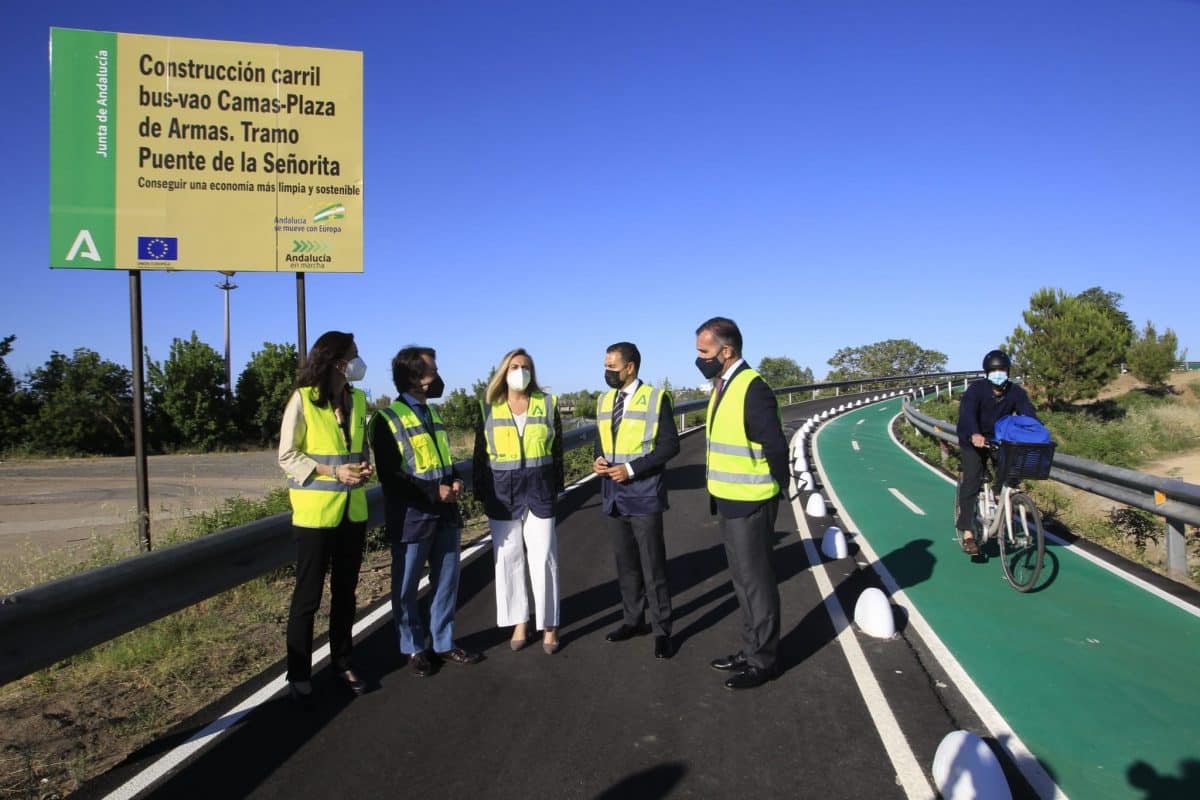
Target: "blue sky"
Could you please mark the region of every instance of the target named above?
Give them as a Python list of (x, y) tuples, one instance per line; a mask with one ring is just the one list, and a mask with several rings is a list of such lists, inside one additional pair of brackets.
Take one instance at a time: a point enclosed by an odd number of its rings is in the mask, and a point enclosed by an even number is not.
[[(17, 6), (4, 0), (7, 44), (2, 66), (6, 109), (0, 129), (8, 203), (0, 228), (6, 247), (0, 333), (19, 337), (7, 362), (18, 375), (80, 345), (130, 364), (128, 274), (48, 268), (48, 39), (51, 26), (360, 50), (364, 52), (365, 274), (307, 277), (309, 342), (329, 327), (353, 331), (369, 368), (364, 387), (392, 395), (389, 361), (404, 343), (434, 345), (449, 388), (469, 386), (513, 346), (530, 349), (543, 382), (560, 391), (602, 387), (604, 346), (625, 338), (641, 346), (644, 377), (694, 387), (694, 328), (710, 315), (730, 315), (742, 326), (749, 360), (787, 355), (822, 377), (835, 350), (900, 337), (948, 354), (950, 368), (969, 368), (1013, 330), (1034, 291), (1045, 285), (1075, 292), (1097, 285), (1120, 294), (1134, 324), (1173, 328), (1193, 359), (1200, 357), (1200, 45), (1200, 3), (1177, 0), (1045, 0), (992, 3), (850, 0), (842, 2), (396, 2), (372, 12), (308, 2), (253, 3), (235, 13), (218, 4), (50, 2)], [(193, 331), (219, 351), (223, 348), (223, 306), (215, 272), (143, 274), (145, 342), (156, 360)], [(232, 299), (234, 376), (264, 341), (295, 341), (295, 280), (289, 274), (238, 274)]]

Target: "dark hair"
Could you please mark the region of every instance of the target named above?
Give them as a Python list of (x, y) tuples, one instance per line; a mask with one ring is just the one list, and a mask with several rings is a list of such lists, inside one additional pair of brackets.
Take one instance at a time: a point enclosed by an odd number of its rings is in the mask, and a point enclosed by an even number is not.
[(606, 353), (619, 353), (622, 359), (626, 363), (633, 363), (635, 367), (635, 372), (640, 371), (641, 358), (640, 352), (635, 344), (625, 341), (612, 344), (606, 349)]
[(696, 336), (707, 329), (716, 338), (719, 344), (730, 346), (736, 354), (741, 355), (743, 342), (740, 330), (733, 320), (723, 317), (713, 317), (700, 325), (696, 331)]
[(436, 360), (436, 352), (433, 348), (410, 345), (400, 350), (392, 360), (392, 367), (393, 381), (397, 392), (402, 394), (411, 390), (426, 373), (427, 366), (424, 360), (425, 355)]
[(328, 406), (336, 391), (335, 381), (339, 373), (336, 364), (344, 358), (354, 345), (354, 334), (337, 331), (328, 331), (320, 336), (311, 347), (303, 364), (299, 369), (296, 383), (297, 388), (312, 387), (316, 390), (312, 399), (315, 406), (323, 408)]

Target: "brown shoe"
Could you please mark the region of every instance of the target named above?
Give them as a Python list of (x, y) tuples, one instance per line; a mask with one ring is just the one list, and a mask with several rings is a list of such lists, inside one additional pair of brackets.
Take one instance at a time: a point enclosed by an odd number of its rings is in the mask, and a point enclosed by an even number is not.
[(971, 537), (963, 537), (961, 545), (963, 552), (971, 556), (977, 556), (980, 552), (978, 544), (973, 536)]
[(482, 656), (479, 652), (468, 651), (460, 647), (456, 647), (449, 651), (445, 652), (437, 653), (438, 657), (444, 661), (462, 665), (472, 665), (478, 663), (482, 660)]

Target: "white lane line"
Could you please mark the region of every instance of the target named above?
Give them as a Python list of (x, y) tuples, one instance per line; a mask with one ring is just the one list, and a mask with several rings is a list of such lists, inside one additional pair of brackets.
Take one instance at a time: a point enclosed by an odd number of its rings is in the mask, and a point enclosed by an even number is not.
[(791, 483), (792, 507), (808, 561), (837, 634), (836, 638), (841, 646), (861, 695), (896, 773), (896, 779), (903, 789), (907, 798), (925, 800), (936, 795), (920, 765), (867, 661), (860, 644), (837, 597), (826, 569), (807, 527), (805, 513), (799, 502), (799, 494), (793, 477)]
[(862, 425), (866, 420), (864, 419), (860, 419), (854, 424), (858, 425)]
[(847, 530), (858, 531), (855, 541), (874, 569), (895, 601), (907, 609), (910, 623), (924, 641), (950, 678), (995, 739), (1009, 752), (1013, 760), (1039, 797), (1066, 800), (1066, 796), (1007, 722), (974, 682), (880, 560), (867, 539), (867, 535), (854, 521), (828, 481), (817, 445), (822, 429), (814, 439), (813, 450), (814, 461), (829, 496)]
[[(249, 714), (270, 700), (287, 686), (286, 672), (277, 676), (240, 704), (173, 749), (106, 796), (105, 800), (132, 800), (174, 769), (209, 746)], [(392, 606), (390, 599), (353, 626), (352, 635), (356, 637), (390, 614)], [(482, 548), (490, 545), (491, 539), (490, 534), (460, 553), (460, 563)], [(330, 645), (327, 643), (314, 652), (312, 660), (314, 671), (330, 657)], [(418, 591), (424, 590), (429, 582), (427, 576), (419, 582)]]
[(860, 446), (857, 440), (852, 440), (852, 442), (851, 442), (853, 450), (858, 451), (860, 451)]
[[(1200, 608), (1159, 588), (1140, 577), (1124, 570), (1065, 540), (1046, 530), (1045, 536), (1075, 555), (1084, 559), (1137, 587), (1200, 619)], [(913, 453), (897, 440), (892, 430), (893, 426), (889, 424), (888, 428), (890, 438), (901, 451), (913, 458), (916, 462), (952, 485), (956, 485), (956, 481), (935, 468)]]
[(924, 516), (925, 512), (897, 489), (889, 487), (888, 491), (912, 512), (918, 515)]

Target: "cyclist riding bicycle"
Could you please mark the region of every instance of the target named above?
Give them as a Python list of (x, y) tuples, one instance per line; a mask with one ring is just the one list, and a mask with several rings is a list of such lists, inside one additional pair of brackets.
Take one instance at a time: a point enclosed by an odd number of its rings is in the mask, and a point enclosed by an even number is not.
[(958, 518), (956, 522), (964, 552), (971, 556), (979, 555), (979, 547), (974, 538), (973, 519), (986, 461), (989, 455), (987, 440), (994, 438), (996, 421), (1010, 414), (1019, 414), (1036, 418), (1036, 412), (1025, 390), (1010, 381), (1011, 359), (1004, 351), (992, 350), (984, 357), (982, 365), (986, 377), (970, 384), (960, 401), (957, 433), (960, 444), (962, 475), (958, 490)]

